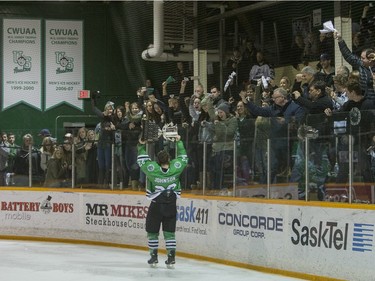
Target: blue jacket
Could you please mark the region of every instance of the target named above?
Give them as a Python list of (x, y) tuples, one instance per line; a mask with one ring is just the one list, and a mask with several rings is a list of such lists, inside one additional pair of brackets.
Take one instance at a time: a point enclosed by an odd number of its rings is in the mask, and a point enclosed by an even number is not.
[(247, 107), (252, 114), (256, 116), (271, 117), (271, 124), (270, 137), (280, 137), (284, 138), (288, 136), (288, 124), (295, 122), (298, 124), (302, 122), (305, 114), (304, 108), (297, 104), (293, 101), (289, 100), (283, 107), (281, 107), (275, 104), (265, 107), (256, 106), (254, 103), (250, 102), (247, 103)]
[(321, 136), (329, 134), (329, 125), (327, 121), (327, 117), (324, 111), (327, 108), (333, 109), (332, 99), (325, 94), (318, 97), (315, 101), (305, 98), (301, 96), (296, 99), (295, 102), (300, 105), (305, 109), (305, 117), (304, 123), (320, 131), (319, 133)]

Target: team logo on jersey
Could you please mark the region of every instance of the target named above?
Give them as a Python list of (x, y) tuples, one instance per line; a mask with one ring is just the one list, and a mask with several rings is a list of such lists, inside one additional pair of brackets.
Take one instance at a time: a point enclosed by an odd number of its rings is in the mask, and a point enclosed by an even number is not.
[(182, 167), (180, 166), (182, 166), (180, 162), (175, 162), (174, 165), (174, 167), (178, 169)]
[(151, 164), (147, 166), (147, 170), (150, 172), (154, 171), (155, 167)]
[(189, 162), (188, 161), (187, 155), (186, 155), (182, 156), (181, 162), (182, 161), (185, 163)]

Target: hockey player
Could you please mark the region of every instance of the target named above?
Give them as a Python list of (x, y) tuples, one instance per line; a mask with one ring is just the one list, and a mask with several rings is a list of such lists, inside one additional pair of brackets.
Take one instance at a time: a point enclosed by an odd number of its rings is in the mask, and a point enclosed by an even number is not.
[(155, 267), (158, 262), (159, 231), (162, 224), (162, 227), (168, 258), (165, 262), (168, 268), (172, 268), (175, 263), (176, 239), (175, 240), (176, 220), (177, 211), (176, 204), (177, 198), (179, 198), (181, 193), (181, 189), (179, 177), (188, 163), (186, 152), (181, 138), (178, 134), (176, 138), (177, 152), (177, 159), (170, 160), (169, 153), (163, 150), (158, 153), (156, 161), (151, 161), (150, 156), (146, 154), (145, 145), (145, 141), (139, 139), (137, 162), (141, 169), (146, 175), (148, 179), (148, 183), (146, 189), (146, 196), (151, 201), (146, 219), (146, 228), (148, 241), (148, 245), (151, 257), (148, 261), (149, 266)]

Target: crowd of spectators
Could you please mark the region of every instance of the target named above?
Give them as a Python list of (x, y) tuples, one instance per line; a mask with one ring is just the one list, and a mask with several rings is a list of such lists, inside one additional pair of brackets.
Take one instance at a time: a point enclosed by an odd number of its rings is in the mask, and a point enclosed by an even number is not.
[[(207, 92), (199, 82), (195, 84), (181, 62), (177, 63), (177, 71), (160, 84), (160, 90), (148, 80), (136, 91), (137, 101), (116, 105), (109, 100), (101, 111), (97, 106), (97, 94), (92, 99), (92, 109), (99, 121), (95, 129), (80, 128), (76, 135), (66, 133), (62, 144), (58, 144), (47, 128), (40, 131), (41, 145), (36, 145), (31, 134), (23, 135), (22, 144), (16, 145), (14, 133), (2, 133), (0, 144), (0, 185), (29, 186), (29, 173), (33, 174), (33, 180), (47, 187), (65, 187), (76, 186), (97, 186), (107, 189), (112, 183), (114, 187), (141, 190), (145, 184), (145, 176), (140, 170), (136, 162), (138, 140), (142, 137), (149, 121), (161, 129), (166, 124), (177, 124), (178, 132), (184, 142), (190, 160), (181, 181), (185, 189), (200, 188), (204, 185), (210, 190), (223, 194), (232, 186), (234, 173), (237, 185), (264, 184), (268, 179), (273, 183), (289, 182), (298, 183), (300, 199), (305, 197), (305, 158), (308, 157), (309, 180), (315, 184), (319, 199), (324, 200), (326, 181), (346, 182), (348, 178), (348, 167), (349, 136), (353, 135), (354, 151), (356, 166), (354, 175), (367, 182), (375, 182), (375, 94), (373, 82), (375, 67), (375, 50), (365, 47), (359, 52), (349, 50), (338, 31), (320, 40), (337, 40), (343, 58), (353, 67), (352, 71), (343, 66), (334, 70), (332, 53), (326, 50), (319, 53), (318, 37), (309, 33), (308, 40), (311, 46), (302, 53), (311, 55), (319, 61), (318, 67), (304, 66), (294, 78), (283, 77), (275, 82), (275, 72), (262, 51), (256, 49), (250, 40), (244, 48), (236, 47), (226, 65), (228, 74), (236, 72), (236, 79), (231, 80), (228, 88), (224, 92), (216, 85), (211, 85)], [(174, 143), (159, 136), (148, 142), (148, 154), (152, 156), (163, 150), (174, 153)], [(306, 138), (310, 143), (309, 154), (304, 150)], [(303, 46), (302, 42), (296, 38), (296, 44)], [(269, 157), (271, 161), (269, 169), (266, 162)]]

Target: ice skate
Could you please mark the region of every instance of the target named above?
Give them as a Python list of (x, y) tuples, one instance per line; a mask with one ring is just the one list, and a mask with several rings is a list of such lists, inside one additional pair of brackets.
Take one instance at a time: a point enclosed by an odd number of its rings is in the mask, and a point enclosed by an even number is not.
[(152, 254), (151, 252), (151, 257), (148, 261), (148, 264), (151, 266), (149, 267), (155, 268), (157, 265), (158, 261), (158, 257), (157, 250), (153, 250)]
[(165, 261), (165, 263), (168, 269), (174, 269), (175, 259), (175, 251), (173, 250), (171, 251), (170, 252), (167, 257), (169, 258)]

